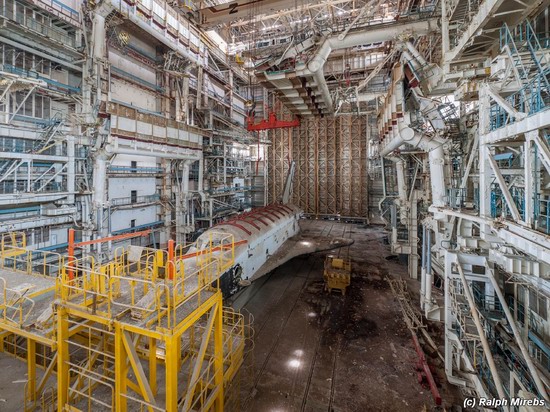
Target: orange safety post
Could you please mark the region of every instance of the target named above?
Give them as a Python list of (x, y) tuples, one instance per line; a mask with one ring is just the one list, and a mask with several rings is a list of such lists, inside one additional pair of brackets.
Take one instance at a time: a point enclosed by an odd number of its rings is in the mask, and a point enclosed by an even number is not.
[(72, 266), (74, 262), (74, 252), (75, 246), (74, 242), (75, 240), (75, 233), (74, 229), (70, 228), (68, 234), (68, 264), (69, 270), (68, 268), (69, 280), (73, 280), (74, 276)]
[(175, 269), (175, 253), (174, 255), (175, 244), (174, 240), (170, 239), (169, 241), (168, 239), (168, 263), (167, 261), (168, 269), (168, 278), (173, 281)]

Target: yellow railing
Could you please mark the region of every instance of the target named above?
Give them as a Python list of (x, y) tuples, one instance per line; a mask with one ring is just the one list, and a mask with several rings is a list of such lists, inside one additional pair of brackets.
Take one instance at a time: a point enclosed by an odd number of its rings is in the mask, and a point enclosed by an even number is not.
[(211, 406), (207, 403), (210, 399), (209, 396), (212, 388), (216, 387), (215, 382), (216, 373), (215, 362), (215, 358), (213, 357), (203, 366), (201, 374), (198, 377), (195, 382), (190, 382), (190, 386), (195, 388), (195, 392), (191, 406), (184, 412), (191, 411), (203, 411), (210, 410)]
[[(5, 257), (18, 251), (26, 248), (26, 234), (23, 232), (9, 232), (2, 234), (0, 245), (1, 249), (1, 256)], [(18, 249), (12, 249), (16, 247)]]
[(109, 287), (110, 268), (97, 268), (94, 258), (90, 256), (81, 258), (75, 258), (64, 266), (60, 277), (57, 278), (57, 290), (58, 298), (65, 302), (84, 309), (91, 307), (96, 315), (111, 317), (111, 309), (109, 303)]
[(92, 258), (75, 258), (64, 266), (58, 281), (58, 296), (61, 300), (88, 310), (92, 305), (94, 314), (110, 318), (126, 310), (130, 310), (131, 316), (135, 321), (146, 321), (148, 327), (154, 324), (170, 329), (176, 326), (184, 312), (177, 310), (190, 299), (195, 299), (194, 303), (199, 305), (206, 301), (218, 287), (218, 279), (234, 262), (234, 243), (233, 236), (225, 233), (211, 233), (205, 242), (188, 246), (175, 247), (174, 259), (170, 262), (167, 251), (144, 248), (134, 249), (116, 248), (113, 261), (97, 266)]
[(54, 277), (58, 275), (60, 270), (64, 265), (64, 257), (57, 253), (48, 251), (35, 250), (31, 250), (9, 245), (3, 245), (0, 257), (0, 268), (16, 272), (43, 276)]
[(16, 289), (7, 287), (5, 279), (0, 277), (0, 287), (2, 295), (2, 300), (0, 304), (1, 315), (4, 321), (9, 321), (18, 325), (22, 326), (25, 322), (35, 306), (35, 301), (25, 295), (29, 289)]
[(233, 310), (232, 308), (224, 307), (223, 310), (223, 320), (224, 328), (223, 332), (224, 350), (224, 357), (223, 362), (225, 366), (224, 377), (226, 381), (230, 381), (238, 370), (244, 358), (245, 336), (245, 321), (243, 315)]
[[(245, 320), (243, 315), (228, 307), (224, 307), (222, 312), (223, 332), (223, 353), (224, 375), (225, 381), (230, 381), (237, 371), (244, 357), (245, 337)], [(198, 351), (205, 328), (203, 324), (197, 324), (190, 332), (190, 340), (188, 350), (189, 354), (197, 353)], [(209, 343), (207, 354), (214, 354), (214, 346), (213, 337)]]
[[(159, 278), (164, 276), (167, 270), (168, 258), (166, 251), (148, 248), (137, 248), (133, 250), (129, 246), (128, 248), (120, 247), (115, 250), (113, 263), (116, 269), (116, 273), (122, 276), (128, 276), (139, 277), (155, 281)], [(138, 251), (140, 251), (140, 256), (131, 256)]]

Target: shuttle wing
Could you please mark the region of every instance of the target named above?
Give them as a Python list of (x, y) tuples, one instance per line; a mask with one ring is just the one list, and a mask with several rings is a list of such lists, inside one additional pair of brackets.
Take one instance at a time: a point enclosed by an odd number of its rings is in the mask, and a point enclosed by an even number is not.
[(253, 281), (267, 274), (291, 259), (298, 256), (318, 252), (326, 251), (348, 246), (354, 243), (354, 239), (334, 237), (329, 237), (318, 235), (300, 234), (288, 239), (273, 255), (269, 256), (265, 263), (256, 271), (252, 277), (242, 282), (243, 286), (249, 282)]

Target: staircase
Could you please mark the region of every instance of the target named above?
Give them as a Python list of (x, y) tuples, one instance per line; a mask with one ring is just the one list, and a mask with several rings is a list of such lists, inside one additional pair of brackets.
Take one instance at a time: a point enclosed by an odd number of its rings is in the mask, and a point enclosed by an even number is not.
[[(550, 49), (546, 43), (541, 43), (530, 22), (526, 20), (512, 29), (505, 24), (500, 29), (500, 49), (508, 58), (510, 68), (505, 73), (506, 77), (500, 88), (506, 86), (507, 90), (512, 89), (514, 92), (505, 98), (508, 104), (519, 112), (531, 115), (543, 111), (550, 103), (550, 85), (548, 79), (550, 72), (548, 65)], [(495, 130), (516, 121), (505, 109), (496, 103), (493, 103), (490, 110), (490, 129)]]
[[(40, 133), (40, 137), (36, 140), (33, 143), (32, 149), (23, 153), (43, 154), (47, 154), (47, 151), (55, 146), (60, 137), (63, 136), (62, 128), (65, 123), (65, 121), (59, 112), (50, 121), (49, 125)], [(0, 162), (0, 182), (10, 180), (10, 176), (17, 171), (18, 168), (27, 163), (27, 160), (14, 159)], [(42, 191), (47, 185), (49, 181), (45, 184), (36, 185), (37, 182), (26, 189), (30, 191)], [(47, 174), (50, 170), (42, 174), (38, 180), (44, 177), (48, 178)], [(14, 190), (17, 190), (17, 186), (14, 185)]]

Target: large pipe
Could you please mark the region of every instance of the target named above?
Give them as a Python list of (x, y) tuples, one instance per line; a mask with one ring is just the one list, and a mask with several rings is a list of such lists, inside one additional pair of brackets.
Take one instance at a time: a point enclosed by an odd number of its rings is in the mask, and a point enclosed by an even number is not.
[(384, 147), (379, 153), (381, 157), (385, 157), (405, 143), (409, 143), (414, 141), (416, 137), (420, 138), (423, 137), (408, 126), (409, 122), (405, 119), (409, 119), (409, 115), (407, 113), (403, 118), (399, 120), (397, 124), (397, 128), (393, 127), (395, 132), (393, 137)]
[(432, 290), (433, 282), (431, 257), (431, 229), (427, 227), (426, 252), (426, 258), (425, 281), (425, 304), (424, 306), (426, 313), (431, 310), (432, 306)]
[(141, 156), (151, 156), (161, 158), (165, 158), (177, 160), (198, 160), (193, 156), (187, 155), (167, 152), (151, 151), (136, 149), (116, 147), (112, 144), (108, 144), (105, 148), (105, 152), (112, 154), (123, 154)]
[[(457, 263), (458, 271), (461, 279), (465, 295), (468, 301), (470, 312), (474, 321), (483, 349), (484, 354), (486, 358), (498, 395), (500, 399), (508, 399), (505, 392), (493, 358), (490, 346), (485, 335), (484, 329), (481, 323), (475, 301), (462, 268), (459, 261)], [(503, 409), (507, 412), (509, 410), (507, 406), (503, 405)]]
[(75, 203), (76, 177), (75, 160), (75, 140), (74, 136), (67, 136), (67, 155), (68, 159), (67, 166), (67, 190), (69, 194), (68, 197), (68, 201), (71, 205)]
[(428, 152), (428, 156), (430, 165), (430, 180), (432, 192), (432, 205), (438, 207), (446, 205), (445, 201), (446, 191), (444, 173), (444, 155), (443, 146), (445, 142), (438, 138), (429, 139), (421, 134), (415, 131), (408, 126), (408, 115), (405, 115), (394, 128), (396, 132), (394, 136), (386, 146), (380, 151), (380, 156), (384, 157), (406, 143)]
[(102, 150), (95, 154), (93, 173), (93, 180), (94, 188), (92, 196), (93, 204), (93, 208), (95, 212), (95, 219), (96, 217), (95, 228), (99, 235), (103, 237), (107, 235), (106, 227), (103, 223), (103, 215), (106, 199), (107, 163), (108, 157)]
[(426, 66), (429, 64), (428, 63), (421, 54), (416, 48), (410, 41), (406, 41), (405, 44), (409, 52), (416, 61), (422, 66)]
[(347, 35), (344, 39), (340, 40), (338, 36), (332, 36), (326, 39), (314, 57), (307, 65), (309, 70), (313, 73), (322, 69), (331, 52), (334, 50), (359, 46), (359, 45), (370, 44), (395, 39), (406, 34), (414, 37), (427, 34), (433, 30), (438, 30), (437, 23), (437, 19), (431, 19), (429, 20), (419, 21), (411, 23), (385, 25), (375, 28), (367, 28), (364, 30), (359, 30)]
[(405, 223), (407, 219), (407, 202), (405, 174), (405, 163), (403, 159), (399, 157), (387, 156), (386, 158), (391, 161), (395, 163), (398, 189), (398, 203), (400, 214), (400, 219), (402, 223)]
[(420, 301), (421, 309), (424, 309), (425, 303), (425, 291), (426, 285), (425, 287), (426, 278), (425, 280), (426, 274), (426, 243), (427, 229), (425, 223), (422, 226), (422, 255), (421, 270), (421, 274), (420, 295), (421, 297)]
[(313, 72), (313, 77), (323, 97), (323, 101), (325, 104), (327, 109), (331, 112), (333, 111), (333, 104), (332, 97), (328, 88), (322, 67), (319, 71)]
[(353, 47), (395, 39), (406, 34), (412, 36), (424, 35), (433, 30), (437, 30), (437, 19), (431, 19), (429, 20), (392, 25), (380, 25), (383, 27), (371, 28), (367, 28), (347, 35), (345, 38), (341, 39), (337, 35), (326, 38), (314, 57), (310, 60), (305, 69), (296, 72), (298, 76), (313, 76), (329, 112), (333, 112), (333, 102), (323, 72), (323, 67), (332, 51), (335, 50)]

